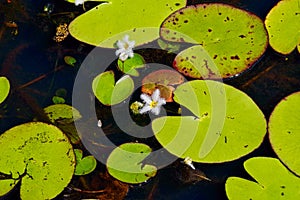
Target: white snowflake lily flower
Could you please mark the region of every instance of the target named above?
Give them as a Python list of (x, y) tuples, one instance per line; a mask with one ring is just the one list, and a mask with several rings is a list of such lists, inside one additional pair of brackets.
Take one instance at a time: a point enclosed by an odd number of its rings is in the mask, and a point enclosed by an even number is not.
[(191, 167), (194, 171), (195, 169), (195, 168), (192, 162), (192, 159), (190, 157), (186, 157), (183, 162), (187, 165)]
[(145, 102), (145, 104), (143, 108), (139, 111), (141, 115), (142, 114), (145, 113), (149, 111), (151, 111), (153, 114), (158, 115), (160, 113), (161, 107), (161, 106), (166, 104), (166, 103), (165, 99), (160, 97), (160, 90), (158, 89), (156, 89), (151, 96), (151, 97), (145, 94), (141, 94), (140, 98)]
[(81, 5), (83, 5), (85, 1), (86, 0), (75, 0), (75, 4), (76, 6)]
[(122, 40), (118, 40), (117, 43), (118, 51), (117, 49), (115, 53), (119, 58), (120, 60), (125, 61), (129, 56), (130, 58), (134, 57), (134, 54), (133, 49), (135, 45), (135, 41), (129, 41), (129, 35), (125, 35)]

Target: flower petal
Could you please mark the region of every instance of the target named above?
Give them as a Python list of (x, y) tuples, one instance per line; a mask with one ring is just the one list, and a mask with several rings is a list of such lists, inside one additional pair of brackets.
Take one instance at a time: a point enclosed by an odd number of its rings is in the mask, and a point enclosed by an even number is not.
[(153, 93), (151, 97), (152, 97), (152, 100), (157, 102), (159, 100), (160, 96), (160, 90), (158, 89), (156, 89)]
[(124, 52), (124, 49), (119, 49), (115, 51), (116, 56), (117, 56), (123, 52)]
[(140, 98), (145, 102), (148, 104), (151, 104), (152, 100), (151, 97), (143, 93), (143, 94), (140, 95)]
[(129, 35), (126, 34), (123, 38), (123, 41), (127, 43), (129, 43)]
[(160, 106), (157, 106), (152, 109), (151, 110), (152, 113), (156, 115), (159, 115), (161, 108)]
[(145, 105), (142, 109), (140, 109), (139, 113), (142, 114), (147, 112), (151, 110), (151, 107), (149, 105)]
[(128, 58), (128, 54), (125, 53), (127, 52), (123, 52), (119, 55), (119, 59), (123, 61), (124, 61)]
[(157, 102), (157, 106), (161, 106), (166, 104), (166, 100), (163, 98), (159, 98)]

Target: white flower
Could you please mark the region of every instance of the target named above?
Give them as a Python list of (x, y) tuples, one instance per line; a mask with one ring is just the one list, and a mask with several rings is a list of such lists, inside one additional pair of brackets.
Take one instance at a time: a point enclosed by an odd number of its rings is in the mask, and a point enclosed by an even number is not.
[(82, 4), (86, 1), (84, 0), (75, 0), (75, 5), (77, 6)]
[(166, 103), (165, 99), (160, 97), (160, 90), (158, 89), (156, 89), (153, 93), (151, 97), (145, 94), (141, 94), (140, 98), (145, 102), (145, 104), (143, 108), (139, 111), (141, 115), (142, 114), (145, 113), (149, 111), (151, 111), (153, 114), (158, 115), (160, 113), (161, 107), (162, 105), (166, 104)]
[(117, 49), (115, 53), (117, 57), (118, 55), (119, 57), (119, 59), (123, 61), (125, 61), (129, 56), (130, 58), (134, 57), (133, 49), (135, 44), (135, 41), (129, 41), (129, 35), (125, 35), (123, 39), (122, 40), (118, 40), (117, 43), (118, 51)]
[(195, 168), (192, 162), (192, 159), (190, 157), (186, 157), (183, 162), (187, 165), (191, 167), (194, 171), (195, 169)]

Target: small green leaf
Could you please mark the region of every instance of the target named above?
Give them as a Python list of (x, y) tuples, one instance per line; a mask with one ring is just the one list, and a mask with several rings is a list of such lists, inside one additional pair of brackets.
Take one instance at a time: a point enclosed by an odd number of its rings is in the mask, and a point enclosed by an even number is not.
[(65, 99), (61, 97), (57, 96), (53, 96), (52, 98), (52, 102), (55, 104), (64, 104), (65, 103)]
[(135, 69), (142, 68), (146, 67), (145, 66), (145, 63), (144, 58), (140, 55), (136, 53), (134, 53), (134, 57), (129, 59), (127, 59), (124, 61), (118, 59), (118, 68), (123, 72), (129, 75), (135, 76), (139, 76), (139, 72)]
[(145, 144), (139, 143), (125, 143), (114, 149), (108, 158), (107, 163), (108, 172), (114, 177), (119, 180), (128, 183), (136, 184), (141, 183), (146, 181), (150, 178), (155, 176), (157, 170), (155, 166), (150, 165), (146, 164), (142, 167), (142, 162), (151, 152), (151, 148)]
[(64, 59), (65, 63), (69, 65), (74, 67), (76, 62), (76, 59), (74, 57), (70, 56), (65, 56)]
[(92, 85), (93, 92), (96, 97), (99, 101), (105, 105), (114, 105), (119, 103), (123, 101), (132, 94), (134, 87), (134, 83), (131, 77), (127, 75), (124, 76), (119, 80), (115, 83), (115, 80), (113, 71), (108, 71), (100, 74), (96, 77), (94, 79)]
[(91, 173), (96, 167), (97, 163), (96, 159), (92, 156), (87, 156), (83, 158), (83, 154), (82, 150), (78, 149), (74, 149), (74, 151), (76, 159), (75, 175), (85, 175)]
[(56, 105), (51, 105), (45, 108), (44, 107), (44, 111), (52, 123), (54, 123), (58, 121), (58, 120), (61, 121), (65, 120), (65, 122), (67, 121), (71, 122), (77, 120), (81, 118), (81, 116), (78, 110), (73, 107), (66, 104), (54, 104)]
[(271, 9), (267, 16), (265, 20), (265, 25), (269, 35), (269, 42), (271, 47), (276, 51), (283, 54), (290, 54), (298, 45), (298, 51), (300, 54), (300, 47), (299, 49), (300, 41), (300, 4), (299, 0), (281, 0), (278, 4)]
[(296, 92), (283, 99), (275, 108), (270, 117), (269, 122), (269, 137), (272, 147), (279, 158), (288, 168), (298, 175), (300, 175), (300, 159), (294, 159), (300, 157), (300, 150), (299, 146), (300, 136), (300, 114), (299, 116), (300, 110), (300, 92)]
[(263, 114), (251, 98), (241, 91), (231, 86), (215, 81), (196, 80), (181, 84), (174, 92), (174, 101), (190, 110), (195, 116), (169, 116), (157, 118), (152, 121), (152, 129), (159, 143), (171, 153), (183, 159), (189, 156), (194, 162), (211, 163), (219, 163), (237, 159), (251, 152), (259, 146), (262, 142), (266, 133), (266, 121)]
[[(259, 59), (266, 50), (268, 42), (267, 33), (264, 27), (264, 24), (261, 19), (253, 14), (226, 4), (214, 3), (204, 4), (191, 5), (176, 11), (172, 14), (162, 23), (161, 36), (164, 40), (175, 42), (186, 42), (202, 46), (216, 65), (222, 77), (227, 78), (237, 75), (249, 68)], [(196, 68), (207, 67), (211, 66), (201, 65), (200, 66), (196, 66)], [(202, 63), (204, 61), (197, 61), (198, 63)], [(201, 57), (200, 53), (197, 57)]]
[(68, 138), (55, 126), (39, 122), (32, 122), (13, 127), (5, 132), (0, 137), (0, 152), (1, 156), (0, 163), (0, 172), (5, 175), (6, 178), (0, 180), (0, 195), (7, 193), (10, 189), (20, 181), (21, 181), (20, 195), (22, 200), (43, 199), (52, 199), (62, 192), (64, 188), (68, 185), (73, 175), (75, 166), (75, 158), (72, 146), (69, 142)]
[(131, 0), (110, 0), (97, 6), (73, 20), (69, 26), (70, 34), (75, 38), (81, 41), (92, 45), (109, 48), (114, 48), (114, 44), (125, 35), (129, 35), (131, 39), (135, 41), (136, 46), (138, 46), (153, 41), (159, 37), (159, 27), (162, 22), (169, 14), (186, 5), (186, 0), (145, 0), (141, 1)]
[(273, 200), (278, 199), (289, 200), (300, 199), (300, 178), (297, 177), (285, 168), (285, 167), (279, 160), (274, 158), (260, 157), (255, 157), (248, 160), (244, 162), (244, 167), (249, 174), (256, 180), (256, 182), (236, 177), (229, 177), (225, 183), (227, 197), (231, 200), (243, 200), (241, 199), (250, 200)]
[(0, 103), (2, 103), (7, 97), (9, 93), (10, 89), (10, 85), (9, 80), (5, 77), (0, 77)]

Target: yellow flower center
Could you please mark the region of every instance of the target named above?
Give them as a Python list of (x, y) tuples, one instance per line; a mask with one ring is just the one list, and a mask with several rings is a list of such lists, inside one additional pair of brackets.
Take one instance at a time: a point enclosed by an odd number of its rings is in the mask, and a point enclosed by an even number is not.
[(154, 101), (151, 101), (150, 106), (151, 108), (155, 108), (156, 107), (158, 102)]

